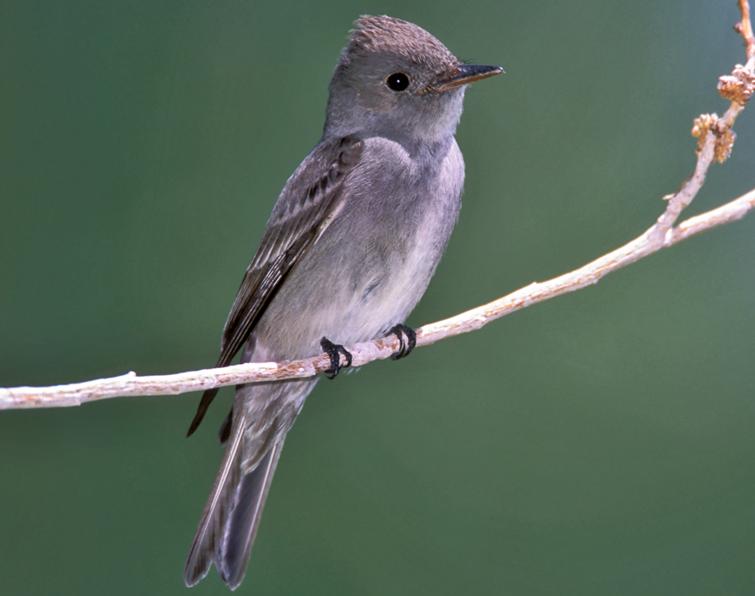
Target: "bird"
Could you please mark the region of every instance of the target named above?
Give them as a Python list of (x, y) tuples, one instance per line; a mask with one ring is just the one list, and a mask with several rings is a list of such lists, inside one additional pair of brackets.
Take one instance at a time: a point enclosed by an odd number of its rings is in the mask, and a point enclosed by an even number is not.
[[(310, 356), (324, 350), (330, 357), (329, 378), (352, 363), (346, 345), (396, 334), (400, 347), (393, 358), (405, 357), (414, 347), (417, 334), (404, 322), (427, 289), (458, 218), (464, 179), (464, 161), (455, 137), (468, 84), (503, 73), (502, 67), (461, 62), (439, 39), (412, 22), (385, 16), (360, 16), (353, 25), (330, 81), (325, 122), (321, 139), (290, 176), (273, 207), (258, 249), (247, 268), (223, 329), (218, 367), (228, 366), (240, 350), (242, 362), (278, 361)], [(318, 378), (237, 386), (231, 411), (219, 431), (226, 450), (184, 566), (184, 582), (188, 587), (198, 583), (214, 564), (222, 580), (232, 591), (242, 583), (271, 482), (287, 436)], [(194, 433), (218, 390), (205, 391), (187, 435)]]

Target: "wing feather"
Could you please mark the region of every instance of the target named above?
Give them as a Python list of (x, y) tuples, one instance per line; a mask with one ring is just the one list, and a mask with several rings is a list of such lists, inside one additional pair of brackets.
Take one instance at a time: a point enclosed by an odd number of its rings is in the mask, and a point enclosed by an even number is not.
[[(252, 330), (287, 274), (330, 223), (332, 216), (345, 198), (343, 192), (344, 180), (359, 162), (363, 147), (362, 140), (348, 136), (323, 142), (308, 156), (288, 181), (273, 209), (260, 245), (243, 278), (224, 328), (220, 354), (215, 367), (227, 366), (248, 338)], [(200, 424), (218, 389), (205, 390), (187, 435), (191, 435)]]

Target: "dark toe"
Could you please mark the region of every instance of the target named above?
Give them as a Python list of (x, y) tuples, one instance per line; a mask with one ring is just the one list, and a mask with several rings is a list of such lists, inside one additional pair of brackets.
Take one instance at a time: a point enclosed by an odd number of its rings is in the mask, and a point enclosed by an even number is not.
[(416, 345), (416, 332), (411, 328), (402, 324), (398, 324), (391, 328), (388, 335), (395, 335), (399, 341), (399, 350), (390, 355), (392, 359), (397, 360), (406, 357), (412, 352)]
[[(323, 372), (330, 380), (336, 377), (342, 368), (350, 367), (352, 363), (352, 355), (349, 351), (345, 349), (343, 345), (333, 343), (324, 336), (321, 340), (320, 344), (324, 352), (329, 356), (330, 362), (330, 367)], [(345, 364), (340, 365), (341, 355), (343, 355), (345, 359)]]

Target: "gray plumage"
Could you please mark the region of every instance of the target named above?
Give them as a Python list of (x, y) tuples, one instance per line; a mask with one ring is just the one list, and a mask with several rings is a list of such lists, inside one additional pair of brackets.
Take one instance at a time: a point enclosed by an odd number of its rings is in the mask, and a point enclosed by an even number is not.
[[(244, 344), (242, 361), (276, 361), (318, 354), (323, 336), (345, 345), (385, 335), (394, 325), (403, 323), (426, 289), (445, 248), (459, 212), (465, 165), (454, 135), (461, 114), (465, 84), (501, 72), (501, 68), (464, 65), (437, 39), (414, 24), (384, 16), (358, 18), (332, 78), (323, 137), (288, 180), (274, 207), (258, 251), (246, 271), (224, 329), (219, 366), (227, 365)], [(242, 582), (264, 503), (286, 436), (317, 380), (308, 380), (237, 387), (232, 413), (222, 433), (227, 439), (224, 457), (188, 556), (184, 577), (188, 587), (197, 583), (214, 563), (223, 581), (233, 590)], [(206, 392), (189, 432), (195, 430), (216, 392)]]

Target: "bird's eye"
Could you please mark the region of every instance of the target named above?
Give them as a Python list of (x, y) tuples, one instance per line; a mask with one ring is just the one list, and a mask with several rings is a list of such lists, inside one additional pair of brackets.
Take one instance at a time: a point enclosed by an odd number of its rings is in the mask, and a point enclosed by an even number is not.
[(405, 90), (409, 85), (409, 77), (405, 74), (401, 72), (397, 72), (388, 76), (386, 80), (386, 85), (392, 90), (396, 92), (400, 92)]

